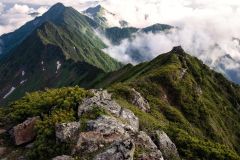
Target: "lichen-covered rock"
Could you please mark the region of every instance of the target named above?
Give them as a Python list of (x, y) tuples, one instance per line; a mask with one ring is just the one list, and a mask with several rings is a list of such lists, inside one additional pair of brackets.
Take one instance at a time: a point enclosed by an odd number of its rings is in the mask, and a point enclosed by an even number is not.
[(143, 97), (142, 96), (142, 95), (133, 88), (131, 90), (132, 99), (131, 100), (132, 104), (136, 105), (137, 107), (143, 111), (148, 112), (150, 110), (150, 106), (147, 100)]
[(66, 123), (56, 124), (55, 127), (55, 133), (57, 138), (62, 142), (68, 142), (72, 141), (77, 140), (79, 132), (80, 127), (80, 123), (78, 122), (69, 122), (71, 123)]
[(105, 90), (90, 90), (94, 95), (93, 97), (84, 99), (82, 103), (79, 105), (78, 110), (78, 116), (80, 116), (84, 113), (92, 109), (97, 106), (102, 108), (117, 116), (119, 116), (119, 114), (121, 110), (121, 106), (113, 100), (111, 98), (111, 94), (110, 94)]
[(125, 129), (125, 127), (129, 128), (131, 127), (128, 127), (119, 120), (115, 118), (110, 116), (102, 115), (95, 120), (91, 120), (87, 123), (88, 129), (89, 130), (93, 131), (97, 131), (107, 135), (115, 133), (119, 133), (126, 136), (129, 136)]
[(176, 159), (180, 159), (177, 149), (175, 145), (164, 131), (156, 131), (156, 142), (159, 149), (160, 149), (163, 154), (164, 159), (169, 160)]
[(54, 158), (51, 159), (53, 160), (73, 160), (75, 159), (70, 156), (66, 155), (60, 155), (62, 156), (58, 156)]
[[(90, 98), (86, 98), (78, 108), (78, 115), (80, 116), (89, 111), (93, 110), (94, 107), (99, 107), (105, 110), (111, 114), (115, 117), (122, 119), (123, 121), (128, 123), (129, 124), (124, 124), (126, 129), (130, 131), (134, 132), (138, 131), (139, 127), (139, 121), (138, 117), (135, 116), (133, 112), (127, 109), (122, 108), (118, 103), (111, 99), (111, 94), (104, 90), (91, 90), (91, 91), (94, 95), (94, 96)], [(117, 120), (118, 122), (120, 121), (118, 120)], [(124, 122), (119, 122), (122, 123)]]
[(137, 159), (146, 160), (163, 160), (163, 157), (161, 152), (157, 147), (152, 140), (145, 132), (142, 131), (141, 130), (135, 138), (134, 140), (137, 148), (142, 151), (140, 155), (138, 155)]
[(20, 124), (17, 124), (19, 125), (13, 127), (13, 134), (16, 146), (17, 145), (19, 145), (24, 144), (30, 142), (35, 138), (36, 134), (34, 130), (34, 128), (36, 121), (40, 118), (38, 117), (31, 117), (33, 118), (28, 118), (27, 120)]
[(120, 142), (117, 142), (113, 144), (105, 151), (95, 156), (94, 160), (133, 160), (133, 158), (135, 147), (134, 143), (132, 139), (128, 139)]
[[(129, 125), (127, 125), (126, 124), (125, 129), (130, 130), (134, 132), (137, 132), (139, 129), (139, 121), (138, 117), (135, 116), (133, 112), (127, 109), (122, 109), (120, 113), (120, 118), (127, 122), (128, 122)], [(128, 129), (126, 128), (129, 127)]]
[(88, 132), (81, 132), (79, 136), (79, 138), (77, 144), (74, 148), (72, 152), (73, 154), (84, 153), (91, 153), (96, 151), (106, 146), (107, 145), (109, 145), (114, 142), (119, 141), (120, 141), (125, 138), (124, 136), (119, 133), (117, 133), (105, 134), (98, 131), (90, 131)]

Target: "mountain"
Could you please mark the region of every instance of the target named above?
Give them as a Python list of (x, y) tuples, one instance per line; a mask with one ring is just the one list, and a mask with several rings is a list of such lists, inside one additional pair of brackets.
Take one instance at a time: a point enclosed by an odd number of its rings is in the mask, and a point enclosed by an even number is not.
[(38, 17), (33, 20), (28, 22), (24, 25), (18, 29), (13, 32), (1, 35), (0, 38), (2, 42), (0, 47), (2, 48), (2, 54), (8, 53), (8, 52), (22, 42), (27, 36), (31, 34), (32, 30), (33, 31), (47, 21), (51, 21), (56, 22), (58, 18), (61, 14), (63, 11), (65, 7), (60, 3), (58, 3), (51, 8), (51, 9), (40, 17)]
[[(36, 19), (46, 19), (47, 15), (52, 17), (50, 18), (34, 30), (19, 44), (7, 54), (0, 58), (0, 95), (1, 99), (0, 102), (20, 97), (27, 91), (33, 91), (45, 88), (46, 87), (56, 87), (68, 85), (73, 85), (77, 84), (86, 87), (90, 86), (91, 82), (92, 81), (105, 72), (112, 71), (121, 67), (122, 65), (101, 50), (106, 46), (95, 34), (92, 28), (92, 24), (95, 24), (89, 18), (81, 14), (72, 8), (63, 6), (62, 4), (55, 4), (45, 15)], [(27, 30), (28, 26), (33, 24), (36, 20), (28, 23), (15, 32), (11, 33), (12, 36), (23, 30)]]
[[(132, 109), (137, 116), (142, 120), (142, 129), (150, 131), (159, 127), (164, 128), (174, 141), (184, 159), (194, 159), (198, 157), (201, 159), (239, 159), (239, 156), (234, 158), (230, 156), (240, 152), (240, 141), (239, 136), (240, 132), (240, 87), (226, 79), (223, 75), (212, 70), (196, 58), (185, 53), (181, 47), (175, 47), (171, 52), (161, 55), (149, 62), (142, 63), (136, 66), (128, 65), (117, 71), (109, 73), (96, 84), (95, 87), (106, 87), (115, 94), (118, 101)], [(146, 114), (141, 112), (129, 104), (131, 101), (131, 88), (135, 89), (148, 100), (152, 108), (150, 112)], [(229, 156), (232, 158), (227, 158)]]
[(130, 39), (134, 39), (135, 37), (134, 33), (139, 34), (147, 33), (145, 34), (151, 33), (155, 34), (157, 33), (167, 31), (175, 27), (169, 25), (163, 24), (155, 24), (144, 28), (126, 27), (121, 28), (119, 27), (114, 27), (106, 28), (103, 32), (105, 33), (103, 33), (110, 41), (113, 45), (118, 45), (120, 44), (122, 40), (127, 39), (132, 40)]
[(240, 62), (231, 57), (231, 56), (227, 54), (223, 56), (221, 56), (218, 58), (217, 59), (212, 65), (214, 69), (215, 70), (221, 73), (230, 80), (238, 84), (240, 84), (240, 80), (239, 79), (240, 77), (239, 72), (240, 66)]
[(83, 13), (84, 14), (92, 18), (95, 22), (99, 23), (102, 27), (111, 27), (115, 26), (122, 27), (127, 27), (129, 23), (124, 20), (118, 15), (109, 11), (100, 5), (96, 5), (98, 6), (87, 8)]
[[(212, 70), (196, 58), (189, 55), (180, 47), (175, 47), (169, 52), (161, 55), (150, 61), (135, 66), (127, 65), (119, 70), (107, 74), (94, 83), (97, 88), (103, 87), (109, 91), (94, 89), (87, 91), (78, 87), (55, 89), (31, 93), (9, 105), (4, 109), (0, 110), (1, 116), (0, 120), (3, 124), (3, 129), (14, 130), (15, 145), (7, 136), (8, 132), (4, 133), (6, 137), (2, 140), (8, 144), (9, 151), (7, 157), (26, 157), (33, 159), (49, 159), (54, 157), (61, 158), (102, 159), (109, 157), (114, 160), (122, 159), (118, 157), (125, 156), (131, 159), (201, 159), (236, 160), (240, 159), (240, 136), (240, 87), (229, 81), (220, 74)], [(20, 151), (14, 153), (16, 144)], [(24, 125), (28, 130), (20, 128)], [(31, 131), (35, 124), (35, 132)], [(24, 146), (30, 143), (31, 147)]]

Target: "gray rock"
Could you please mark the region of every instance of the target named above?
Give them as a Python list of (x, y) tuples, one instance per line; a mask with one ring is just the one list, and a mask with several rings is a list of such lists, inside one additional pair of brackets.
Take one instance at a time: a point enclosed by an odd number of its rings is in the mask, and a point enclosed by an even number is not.
[(5, 147), (0, 147), (0, 158), (4, 156), (7, 152), (7, 148)]
[(78, 122), (69, 122), (71, 123), (66, 123), (56, 124), (55, 127), (55, 133), (57, 138), (62, 142), (74, 142), (72, 141), (77, 140), (79, 132), (80, 127), (80, 123)]
[(117, 132), (123, 135), (129, 136), (128, 135), (124, 128), (127, 126), (121, 122), (122, 121), (110, 116), (103, 115), (94, 120), (90, 120), (87, 124), (89, 130), (93, 131), (97, 131), (107, 135), (112, 134)]
[(145, 132), (141, 131), (140, 131), (138, 135), (136, 136), (134, 140), (135, 140), (136, 147), (137, 147), (144, 151), (143, 153), (139, 155), (137, 159), (152, 160), (163, 160), (163, 157), (161, 152), (157, 147), (152, 140)]
[(77, 144), (74, 148), (72, 152), (74, 154), (76, 154), (81, 153), (79, 154), (86, 153), (91, 153), (100, 149), (114, 142), (119, 141), (120, 141), (125, 138), (124, 136), (118, 133), (106, 134), (104, 134), (98, 131), (90, 131), (88, 132), (81, 132), (79, 136), (79, 138)]
[(187, 71), (187, 69), (186, 68), (182, 68), (180, 71), (179, 75), (179, 79), (182, 79), (183, 78)]
[(164, 131), (156, 131), (156, 138), (157, 138), (156, 140), (158, 148), (162, 151), (164, 158), (164, 159), (168, 160), (177, 159), (181, 160), (180, 159), (177, 149), (175, 145)]
[(142, 96), (142, 95), (133, 88), (131, 89), (132, 101), (131, 99), (132, 104), (136, 105), (137, 107), (143, 111), (147, 112), (151, 109), (150, 108), (148, 101), (143, 97)]
[(138, 117), (135, 116), (133, 112), (128, 109), (122, 109), (120, 113), (120, 118), (127, 122), (128, 122), (129, 125), (126, 125), (125, 128), (127, 130), (134, 131), (132, 132), (137, 132), (139, 129), (139, 121)]
[(18, 125), (13, 127), (13, 134), (16, 146), (17, 145), (19, 145), (24, 144), (30, 142), (35, 138), (36, 134), (34, 128), (36, 121), (40, 119), (39, 117), (32, 117), (34, 118), (29, 118), (25, 121), (23, 123), (19, 124)]
[(66, 155), (60, 155), (62, 156), (58, 156), (54, 158), (51, 159), (53, 160), (73, 160), (75, 159), (70, 156)]
[(117, 142), (109, 147), (107, 150), (95, 156), (94, 160), (133, 160), (134, 150), (135, 152), (135, 146), (133, 140), (129, 139), (119, 142)]
[[(127, 130), (134, 132), (138, 131), (139, 127), (139, 121), (137, 117), (135, 116), (133, 112), (127, 109), (123, 109), (120, 105), (113, 100), (111, 98), (111, 94), (110, 94), (105, 90), (90, 90), (94, 95), (94, 96), (90, 98), (86, 98), (78, 108), (78, 115), (80, 116), (89, 111), (93, 109), (93, 107), (99, 107), (105, 110), (111, 114), (116, 117), (118, 117), (128, 124), (124, 124), (124, 128)], [(98, 126), (101, 120), (103, 120), (103, 116), (102, 119), (98, 119)], [(124, 122), (119, 122), (122, 123)]]
[(105, 89), (104, 91), (100, 90), (90, 90), (94, 95), (93, 97), (84, 99), (82, 103), (79, 105), (78, 110), (78, 116), (80, 116), (84, 113), (88, 111), (93, 109), (93, 107), (100, 107), (113, 114), (117, 116), (119, 116), (119, 112), (121, 111), (121, 106), (113, 100), (111, 98), (111, 94), (109, 94)]

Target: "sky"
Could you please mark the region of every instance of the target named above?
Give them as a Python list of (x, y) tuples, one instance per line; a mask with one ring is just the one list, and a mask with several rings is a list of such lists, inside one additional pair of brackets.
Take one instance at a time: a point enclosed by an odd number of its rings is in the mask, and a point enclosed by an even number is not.
[[(29, 13), (38, 12), (40, 16), (52, 5), (58, 2), (62, 2), (67, 6), (72, 6), (80, 12), (88, 7), (97, 5), (99, 3), (111, 12), (115, 13), (124, 20), (128, 21), (131, 26), (138, 27), (145, 27), (157, 23), (169, 24), (173, 26), (177, 26), (179, 29), (174, 29), (167, 33), (151, 34), (137, 34), (135, 39), (123, 41), (120, 45), (116, 46), (109, 44), (110, 47), (106, 49), (109, 54), (120, 61), (127, 63), (137, 63), (126, 54), (126, 50), (130, 47), (135, 47), (140, 49), (143, 54), (148, 54), (147, 59), (153, 58), (162, 53), (169, 51), (173, 46), (180, 45), (188, 52), (193, 55), (196, 56), (213, 67), (220, 57), (228, 54), (235, 60), (240, 62), (240, 46), (238, 41), (233, 38), (240, 38), (240, 19), (240, 0), (91, 0), (93, 1), (85, 0), (0, 0), (0, 35), (6, 33), (13, 31), (28, 21), (34, 18)], [(231, 69), (240, 70), (239, 64), (234, 62), (234, 63), (227, 60), (224, 64), (224, 69)]]

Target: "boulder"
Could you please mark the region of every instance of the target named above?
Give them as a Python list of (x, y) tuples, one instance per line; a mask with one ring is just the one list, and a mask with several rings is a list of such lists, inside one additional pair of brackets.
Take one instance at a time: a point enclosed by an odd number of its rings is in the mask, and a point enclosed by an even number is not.
[(171, 140), (168, 136), (164, 131), (156, 131), (156, 141), (158, 148), (162, 151), (164, 159), (169, 160), (175, 159), (179, 159), (180, 160), (180, 159), (176, 146)]
[(121, 135), (122, 134), (116, 133), (109, 134), (107, 135), (102, 133), (98, 131), (90, 131), (88, 132), (81, 132), (79, 136), (79, 138), (77, 144), (74, 148), (72, 152), (74, 154), (76, 154), (81, 153), (79, 154), (86, 153), (91, 153), (96, 151), (114, 142), (119, 141), (125, 138)]
[[(123, 125), (126, 127), (123, 127), (127, 130), (134, 132), (138, 131), (139, 127), (139, 121), (137, 117), (135, 116), (133, 112), (127, 109), (122, 108), (118, 103), (111, 99), (111, 95), (105, 90), (90, 90), (94, 95), (93, 97), (84, 99), (82, 103), (78, 108), (78, 115), (80, 116), (87, 112), (92, 110), (94, 106), (95, 107), (99, 107), (105, 110), (109, 113), (113, 115), (113, 116), (121, 119), (125, 122), (127, 122), (127, 124)], [(104, 119), (103, 118), (103, 116), (101, 120), (100, 118), (98, 122), (99, 122)]]
[(145, 151), (139, 155), (138, 155), (137, 159), (146, 160), (163, 160), (163, 157), (161, 152), (157, 147), (152, 140), (145, 132), (141, 131), (140, 131), (137, 136), (136, 136), (134, 140), (135, 140), (135, 144), (137, 148), (143, 151)]
[(66, 155), (60, 155), (62, 156), (58, 156), (54, 158), (51, 159), (53, 160), (73, 160), (75, 159), (70, 156)]
[(128, 134), (125, 129), (126, 125), (121, 122), (121, 120), (119, 120), (111, 116), (102, 115), (95, 120), (91, 120), (87, 122), (88, 130), (101, 132), (101, 133), (105, 135), (109, 135), (114, 133), (118, 133), (122, 135), (128, 136)]
[(79, 132), (80, 126), (80, 122), (69, 122), (71, 123), (66, 123), (56, 124), (55, 127), (55, 133), (57, 138), (62, 142), (71, 142), (75, 140), (77, 140)]
[[(130, 125), (126, 125), (125, 128), (127, 130), (134, 131), (132, 132), (137, 132), (139, 129), (139, 121), (138, 117), (135, 116), (133, 112), (128, 109), (122, 109), (120, 113), (120, 118), (122, 119)], [(127, 128), (128, 127), (130, 128)]]
[(4, 156), (7, 152), (7, 148), (5, 147), (0, 147), (0, 158)]
[(13, 134), (16, 146), (17, 145), (19, 145), (24, 144), (30, 142), (35, 138), (36, 134), (36, 131), (35, 133), (34, 128), (36, 121), (40, 119), (39, 117), (31, 117), (33, 118), (28, 118), (27, 120), (20, 124), (17, 124), (19, 125), (13, 127)]
[(93, 107), (100, 107), (113, 114), (117, 116), (119, 116), (119, 114), (121, 110), (121, 106), (113, 100), (111, 99), (111, 95), (105, 90), (90, 90), (94, 95), (93, 97), (87, 98), (83, 100), (83, 102), (79, 105), (78, 110), (78, 116), (80, 116), (84, 113), (88, 111), (93, 109)]
[(135, 147), (134, 143), (132, 139), (128, 139), (120, 142), (117, 142), (111, 145), (108, 149), (101, 153), (95, 156), (94, 160), (133, 160), (134, 153), (135, 149)]
[(150, 106), (147, 100), (143, 97), (142, 96), (142, 95), (133, 88), (131, 90), (131, 98), (132, 96), (131, 101), (131, 102), (134, 106), (135, 105), (140, 109), (145, 112), (148, 112), (150, 110)]
[(0, 129), (0, 135), (7, 133), (6, 132), (6, 130), (4, 129)]

